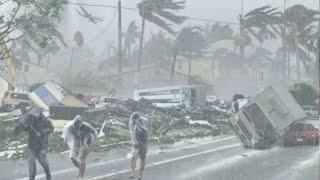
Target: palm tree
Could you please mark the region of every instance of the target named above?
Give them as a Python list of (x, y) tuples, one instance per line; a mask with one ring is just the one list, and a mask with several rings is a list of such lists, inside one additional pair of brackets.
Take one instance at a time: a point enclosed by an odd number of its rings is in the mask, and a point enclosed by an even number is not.
[[(222, 41), (228, 41), (233, 40), (233, 30), (228, 26), (230, 25), (221, 25), (220, 23), (216, 23), (211, 26), (207, 25), (205, 28), (205, 35), (207, 40), (207, 44), (210, 45), (214, 45), (219, 42)], [(215, 79), (214, 70), (216, 57), (213, 57), (211, 61), (212, 75), (212, 79)]]
[[(240, 35), (244, 38), (244, 42), (245, 42), (246, 36), (250, 35), (254, 37), (258, 42), (259, 44), (258, 49), (262, 49), (263, 44), (265, 40), (276, 39), (279, 32), (278, 28), (277, 28), (281, 18), (280, 13), (277, 8), (272, 8), (269, 6), (262, 6), (264, 7), (257, 8), (249, 12), (242, 17), (241, 15), (240, 18)], [(245, 51), (245, 44), (240, 41), (239, 43), (241, 56), (244, 57)], [(261, 50), (257, 50), (258, 53)]]
[[(221, 25), (220, 23), (216, 23), (212, 25), (207, 25), (201, 29), (203, 29), (204, 30), (198, 29), (199, 30), (203, 32), (201, 32), (204, 36), (205, 41), (206, 39), (206, 45), (211, 45), (220, 41), (228, 40), (232, 40), (233, 36), (233, 30), (227, 25)], [(179, 55), (179, 44), (181, 37), (181, 33), (180, 33), (173, 42), (171, 46), (171, 54), (173, 59), (172, 62), (171, 67), (170, 80), (172, 81), (174, 77), (174, 74), (177, 56)], [(214, 64), (214, 59), (212, 59), (212, 64)]]
[(200, 27), (193, 27), (189, 26), (182, 29), (176, 39), (176, 46), (178, 54), (185, 57), (189, 60), (188, 71), (188, 82), (190, 85), (191, 81), (191, 60), (192, 58), (202, 56), (204, 52), (203, 52), (207, 47), (207, 43), (205, 35)]
[(159, 65), (167, 65), (167, 61), (170, 59), (171, 55), (171, 50), (170, 48), (171, 44), (171, 40), (167, 37), (165, 35), (162, 31), (160, 31), (156, 34), (152, 34), (151, 37), (145, 44), (144, 50), (146, 51), (143, 56), (144, 64), (145, 62), (147, 63), (151, 62), (153, 64), (155, 63)]
[(140, 34), (138, 30), (138, 26), (137, 26), (135, 21), (132, 21), (129, 25), (127, 30), (125, 34), (124, 46), (128, 58), (129, 57), (131, 56), (131, 50), (132, 44), (133, 46), (136, 42), (136, 38), (137, 39), (139, 38), (139, 34)]
[(175, 2), (174, 0), (141, 0), (143, 1), (138, 4), (139, 13), (142, 19), (140, 40), (139, 49), (138, 62), (137, 67), (138, 65), (138, 71), (140, 72), (141, 67), (141, 63), (143, 43), (145, 26), (145, 20), (147, 20), (166, 30), (167, 32), (171, 34), (175, 34), (174, 30), (171, 28), (171, 24), (169, 24), (165, 21), (173, 22), (171, 23), (177, 24), (181, 24), (186, 18), (187, 17), (175, 15), (172, 11), (178, 11), (185, 8), (185, 2), (184, 0)]
[(172, 61), (171, 64), (170, 79), (171, 83), (173, 81), (174, 77), (175, 69), (176, 65), (176, 61), (179, 51), (177, 39), (175, 39), (171, 44), (170, 48), (171, 48)]
[(289, 80), (291, 70), (290, 66), (292, 57), (296, 57), (297, 79), (300, 80), (301, 73), (301, 69), (300, 64), (302, 64), (306, 72), (310, 72), (310, 59), (312, 59), (311, 53), (312, 55), (317, 56), (317, 44), (316, 40), (318, 35), (316, 26), (314, 24), (318, 21), (317, 17), (320, 12), (310, 9), (309, 9), (302, 5), (295, 5), (285, 10), (285, 11), (282, 15), (283, 20), (281, 25), (282, 31), (281, 29), (282, 47), (278, 50), (283, 53), (286, 58), (286, 75)]
[(84, 43), (84, 39), (82, 33), (80, 31), (76, 31), (74, 35), (74, 40), (78, 47), (82, 47)]
[(73, 43), (71, 55), (69, 67), (69, 71), (72, 72), (72, 70), (73, 58), (75, 45), (79, 46), (77, 47), (82, 47), (84, 43), (84, 39), (82, 33), (80, 31), (76, 31), (74, 34), (73, 41)]
[(220, 23), (216, 23), (211, 26), (208, 25), (206, 26), (204, 31), (208, 44), (212, 44), (220, 41), (227, 40), (232, 40), (233, 36), (233, 30), (227, 25), (221, 25)]
[(243, 62), (238, 60), (243, 58), (240, 55), (233, 50), (233, 51), (227, 48), (219, 48), (213, 52), (213, 58), (224, 62), (219, 64), (221, 64), (221, 72), (223, 77), (226, 77), (230, 75), (230, 67), (234, 66), (235, 67), (239, 68), (243, 67)]

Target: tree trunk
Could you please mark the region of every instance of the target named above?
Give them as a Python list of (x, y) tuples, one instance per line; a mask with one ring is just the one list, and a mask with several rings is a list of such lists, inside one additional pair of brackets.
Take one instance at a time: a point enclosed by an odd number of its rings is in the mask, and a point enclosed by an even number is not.
[(72, 72), (73, 58), (75, 45), (75, 41), (73, 41), (72, 51), (70, 60), (69, 69), (70, 73), (72, 73)]
[(301, 79), (301, 65), (298, 57), (297, 56), (296, 54), (296, 59), (297, 73), (297, 81), (299, 82)]
[(243, 44), (240, 44), (240, 53), (241, 57), (243, 57), (244, 59), (245, 53), (245, 48)]
[(211, 63), (212, 75), (212, 79), (214, 82), (215, 78), (215, 64), (214, 59), (213, 57)]
[[(320, 62), (319, 64), (320, 56), (320, 49), (319, 49), (316, 55), (316, 59), (315, 66), (316, 67), (315, 69), (314, 84), (317, 86), (315, 87), (320, 87), (320, 78), (319, 79), (320, 75)], [(320, 41), (320, 37), (318, 41), (319, 41), (318, 44)], [(320, 92), (320, 88), (319, 89), (319, 94)]]
[(188, 71), (188, 84), (191, 85), (191, 59), (189, 56), (188, 62), (189, 60)]
[(48, 53), (47, 58), (47, 66), (46, 67), (47, 71), (49, 71), (49, 67), (50, 59), (50, 55)]
[(37, 64), (40, 65), (41, 65), (41, 56), (39, 55), (37, 55)]
[(144, 38), (145, 24), (145, 19), (143, 16), (142, 20), (141, 31), (140, 39), (139, 48), (138, 60), (137, 65), (137, 69), (139, 73), (141, 69), (141, 63), (143, 52), (143, 42)]
[(175, 54), (173, 58), (172, 65), (171, 66), (170, 81), (172, 82), (174, 78), (175, 69), (176, 63), (176, 59), (177, 55)]
[(297, 75), (297, 81), (299, 82), (301, 79), (301, 69), (299, 60), (298, 51), (298, 46), (297, 31), (297, 23), (295, 26), (295, 50), (294, 48), (296, 61)]
[(284, 81), (287, 80), (287, 53), (285, 47), (286, 41), (285, 43), (286, 30), (284, 24), (281, 28), (281, 32), (282, 48), (281, 46), (282, 50), (282, 59), (281, 63), (282, 67), (282, 78)]
[(131, 45), (128, 45), (127, 50), (127, 57), (128, 59), (131, 58)]
[(240, 54), (243, 59), (245, 55), (245, 46), (243, 41), (244, 35), (243, 20), (243, 18), (241, 14), (240, 21), (240, 36), (241, 40), (240, 41), (240, 45), (239, 50), (240, 48)]
[(286, 58), (287, 73), (287, 81), (290, 82), (291, 67), (290, 62), (291, 64), (291, 56), (289, 53), (287, 57), (286, 55), (287, 60)]

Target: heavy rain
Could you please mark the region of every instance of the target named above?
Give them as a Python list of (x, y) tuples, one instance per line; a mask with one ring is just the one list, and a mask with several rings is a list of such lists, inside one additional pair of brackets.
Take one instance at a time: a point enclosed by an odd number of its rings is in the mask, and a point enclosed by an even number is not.
[(320, 0), (100, 0), (0, 0), (0, 180), (105, 180), (279, 180), (320, 180), (319, 140), (320, 136)]

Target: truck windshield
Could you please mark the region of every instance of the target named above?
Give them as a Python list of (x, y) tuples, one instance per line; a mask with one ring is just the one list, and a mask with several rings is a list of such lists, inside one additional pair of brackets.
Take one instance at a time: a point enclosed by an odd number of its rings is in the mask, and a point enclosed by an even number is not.
[(249, 121), (249, 122), (253, 123), (256, 129), (258, 134), (261, 136), (265, 136), (271, 132), (272, 132), (272, 126), (270, 122), (268, 120), (263, 112), (259, 107), (257, 104), (253, 104), (244, 109), (244, 114)]

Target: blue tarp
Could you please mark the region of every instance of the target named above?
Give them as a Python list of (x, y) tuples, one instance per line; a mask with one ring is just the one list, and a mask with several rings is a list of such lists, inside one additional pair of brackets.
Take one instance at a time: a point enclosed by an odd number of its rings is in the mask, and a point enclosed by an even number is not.
[(55, 105), (59, 105), (60, 103), (57, 98), (55, 98), (49, 90), (44, 86), (41, 86), (34, 91), (41, 100), (48, 106)]

